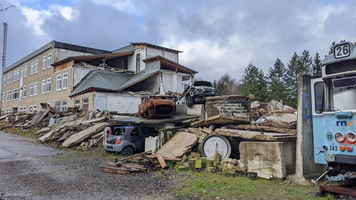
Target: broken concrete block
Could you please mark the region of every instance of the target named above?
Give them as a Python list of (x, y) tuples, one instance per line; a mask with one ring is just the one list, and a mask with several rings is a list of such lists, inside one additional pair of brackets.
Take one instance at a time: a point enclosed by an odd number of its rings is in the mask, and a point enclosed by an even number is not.
[(185, 162), (186, 161), (188, 157), (185, 155), (184, 155), (182, 159), (182, 162)]
[(195, 166), (196, 160), (194, 157), (193, 159), (191, 159), (190, 158), (189, 163), (191, 166)]
[(213, 164), (215, 168), (219, 168), (217, 167), (219, 166), (221, 162), (219, 161), (214, 161)]
[(191, 156), (194, 158), (199, 158), (200, 156), (200, 154), (199, 153), (191, 152)]
[(208, 134), (209, 134), (213, 131), (211, 129), (204, 127), (202, 131)]
[(237, 160), (238, 159), (232, 159), (232, 161), (230, 163), (236, 166), (237, 165), (239, 164)]
[(213, 167), (207, 167), (207, 171), (211, 173), (215, 173), (215, 168)]
[(186, 167), (184, 166), (178, 166), (179, 171), (185, 171), (186, 169)]
[(202, 164), (202, 160), (199, 158), (197, 158), (195, 164), (195, 168), (201, 169)]
[(223, 168), (223, 174), (232, 174), (232, 175), (236, 173), (236, 169)]
[(213, 156), (213, 160), (215, 161), (219, 161), (220, 159), (220, 154), (216, 152), (215, 152)]
[(213, 161), (211, 159), (207, 158), (206, 161), (206, 167), (213, 167)]

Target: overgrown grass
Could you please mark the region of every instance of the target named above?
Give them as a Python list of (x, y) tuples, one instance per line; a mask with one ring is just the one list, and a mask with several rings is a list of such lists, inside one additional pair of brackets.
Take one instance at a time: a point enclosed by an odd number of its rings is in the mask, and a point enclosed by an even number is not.
[(28, 129), (25, 131), (21, 130), (23, 129), (11, 128), (6, 128), (2, 130), (2, 131), (10, 133), (13, 133), (19, 135), (35, 138), (39, 138), (41, 136), (34, 133), (38, 130), (34, 128)]
[(314, 197), (319, 191), (319, 185), (308, 185), (308, 186), (292, 184), (286, 184), (283, 180), (275, 179), (270, 180), (260, 179), (252, 180), (246, 176), (238, 177), (231, 177), (224, 176), (219, 173), (195, 172), (184, 172), (195, 178), (188, 180), (183, 180), (181, 188), (171, 189), (181, 197), (205, 199), (215, 199), (216, 197), (220, 197), (220, 199), (335, 199), (331, 195), (324, 197)]

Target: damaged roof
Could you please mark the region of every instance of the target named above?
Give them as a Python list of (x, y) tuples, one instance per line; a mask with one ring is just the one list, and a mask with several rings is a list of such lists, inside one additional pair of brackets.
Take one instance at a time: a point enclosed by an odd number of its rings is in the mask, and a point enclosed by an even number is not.
[(184, 51), (176, 50), (160, 46), (147, 43), (143, 42), (131, 42), (130, 45), (128, 45), (124, 47), (114, 50), (112, 53), (119, 53), (133, 51), (135, 50), (136, 46), (145, 46), (157, 49), (159, 49), (171, 52), (177, 53), (181, 53)]
[(158, 73), (159, 70), (151, 71), (143, 73), (137, 74), (124, 74), (113, 72), (98, 70), (92, 70), (74, 87), (72, 93), (68, 96), (71, 97), (95, 90), (105, 91), (118, 92), (127, 88), (152, 76)]

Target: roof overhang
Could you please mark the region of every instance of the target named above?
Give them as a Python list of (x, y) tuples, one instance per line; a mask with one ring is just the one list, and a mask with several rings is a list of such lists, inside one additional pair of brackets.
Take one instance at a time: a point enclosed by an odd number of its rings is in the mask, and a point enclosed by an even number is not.
[(106, 61), (113, 60), (117, 59), (121, 57), (132, 55), (134, 54), (134, 51), (130, 51), (132, 52), (116, 53), (104, 54), (96, 55), (78, 56), (69, 57), (65, 59), (55, 63), (51, 66), (55, 66), (54, 67), (70, 61), (74, 61), (74, 63), (83, 62), (89, 62), (87, 63), (98, 61), (103, 61), (104, 59), (104, 63)]
[(163, 50), (172, 52), (177, 53), (182, 53), (183, 51), (171, 49), (170, 48), (166, 48), (164, 47), (151, 44), (142, 42), (131, 42), (130, 44), (134, 45), (135, 46), (142, 47), (140, 46), (145, 46), (154, 48)]
[(194, 74), (199, 73), (196, 71), (191, 69), (177, 63), (165, 58), (161, 56), (155, 56), (143, 60), (143, 62), (148, 63), (158, 61), (160, 61), (161, 65), (161, 69), (166, 69), (174, 71), (182, 72), (183, 73)]

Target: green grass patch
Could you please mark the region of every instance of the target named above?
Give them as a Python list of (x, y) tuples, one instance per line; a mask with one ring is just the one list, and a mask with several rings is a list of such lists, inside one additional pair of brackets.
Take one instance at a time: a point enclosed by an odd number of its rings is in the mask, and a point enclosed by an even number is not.
[(35, 138), (38, 138), (42, 136), (36, 134), (34, 133), (38, 130), (34, 128), (28, 129), (25, 131), (21, 130), (23, 129), (10, 128), (6, 128), (2, 130), (5, 132), (12, 133), (19, 135)]
[[(223, 176), (219, 173), (216, 174), (203, 172), (185, 172), (196, 178), (182, 181), (182, 186), (176, 189), (172, 189), (175, 193), (188, 198), (198, 197), (200, 199), (215, 199), (216, 197), (220, 197), (220, 199), (282, 199), (333, 199), (333, 196), (330, 195), (326, 197), (316, 197), (313, 195), (319, 192), (319, 185), (310, 185), (306, 186), (293, 184), (286, 184), (283, 180), (275, 179), (270, 180), (260, 179), (252, 180), (245, 176), (239, 177), (231, 177)], [(188, 185), (190, 187), (182, 187)]]

